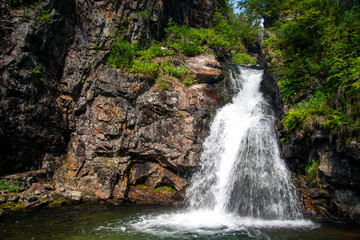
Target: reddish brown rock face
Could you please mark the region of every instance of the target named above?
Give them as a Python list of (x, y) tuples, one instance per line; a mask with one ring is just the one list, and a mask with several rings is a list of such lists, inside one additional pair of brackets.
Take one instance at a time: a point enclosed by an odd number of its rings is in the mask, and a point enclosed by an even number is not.
[[(217, 93), (210, 85), (204, 84), (196, 85), (189, 88), (179, 82), (174, 81), (168, 90), (164, 91), (154, 86), (144, 84), (145, 79), (137, 80), (134, 76), (118, 75), (116, 69), (103, 68), (94, 76), (111, 76), (105, 81), (97, 78), (92, 81), (98, 86), (100, 80), (103, 89), (108, 89), (105, 95), (103, 91), (94, 94), (92, 100), (86, 103), (85, 111), (80, 115), (83, 120), (75, 123), (76, 131), (72, 134), (65, 165), (56, 173), (55, 180), (58, 188), (63, 188), (67, 191), (79, 191), (85, 196), (106, 200), (111, 199), (129, 200), (134, 202), (171, 204), (179, 201), (179, 194), (183, 192), (187, 184), (186, 176), (191, 169), (199, 166), (199, 159), (202, 142), (207, 134), (210, 117), (215, 110), (219, 103), (208, 96), (208, 92)], [(129, 97), (117, 93), (122, 92), (137, 86), (142, 86), (143, 92)], [(122, 84), (128, 87), (121, 90)]]

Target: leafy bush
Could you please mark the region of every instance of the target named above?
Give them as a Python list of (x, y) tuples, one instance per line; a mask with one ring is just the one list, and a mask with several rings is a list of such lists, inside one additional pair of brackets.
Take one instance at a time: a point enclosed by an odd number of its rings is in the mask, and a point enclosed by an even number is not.
[(109, 57), (107, 59), (106, 64), (112, 67), (117, 68), (130, 68), (134, 60), (134, 57), (137, 52), (138, 48), (136, 44), (132, 44), (128, 41), (124, 41), (123, 38), (118, 38), (113, 42)]
[(133, 63), (131, 67), (128, 67), (128, 71), (132, 73), (141, 73), (147, 76), (149, 77), (147, 78), (152, 78), (157, 75), (158, 69), (158, 63), (150, 62), (146, 62), (139, 60), (135, 60), (131, 63)]
[(241, 64), (246, 65), (250, 64), (252, 65), (256, 65), (256, 63), (254, 59), (249, 55), (246, 53), (235, 53), (237, 54), (232, 54), (232, 59), (235, 64)]

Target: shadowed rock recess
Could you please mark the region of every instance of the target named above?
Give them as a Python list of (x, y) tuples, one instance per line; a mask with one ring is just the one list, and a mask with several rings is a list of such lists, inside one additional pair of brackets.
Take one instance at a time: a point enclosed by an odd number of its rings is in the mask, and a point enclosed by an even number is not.
[[(144, 45), (155, 39), (161, 40), (170, 17), (178, 24), (186, 24), (193, 27), (208, 27), (217, 5), (216, 1), (129, 0), (125, 1), (49, 0), (39, 2), (29, 0), (17, 4), (13, 1), (1, 1), (0, 6), (0, 55), (0, 105), (0, 174), (10, 182), (20, 182), (24, 188), (32, 186), (39, 190), (33, 197), (31, 206), (39, 206), (40, 193), (48, 193), (45, 204), (54, 199), (54, 194), (73, 200), (107, 200), (114, 203), (129, 200), (134, 202), (171, 204), (180, 201), (187, 182), (187, 177), (194, 167), (199, 166), (199, 157), (204, 139), (208, 132), (208, 124), (215, 110), (222, 101), (221, 87), (216, 83), (222, 80), (222, 67), (213, 56), (202, 55), (198, 64), (196, 58), (182, 59), (196, 75), (195, 83), (191, 88), (174, 80), (167, 91), (158, 88), (153, 80), (140, 75), (130, 75), (119, 69), (110, 68), (104, 65), (116, 31), (121, 30), (126, 38)], [(1, 203), (12, 200), (17, 204), (28, 202), (26, 198), (2, 198)], [(26, 175), (8, 175), (27, 171)], [(145, 10), (147, 17), (141, 15)]]

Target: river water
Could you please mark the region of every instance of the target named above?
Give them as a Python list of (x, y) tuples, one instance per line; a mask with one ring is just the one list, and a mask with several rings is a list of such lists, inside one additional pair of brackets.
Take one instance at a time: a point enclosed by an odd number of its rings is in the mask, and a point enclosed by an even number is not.
[(273, 125), (274, 119), (272, 111), (259, 90), (262, 77), (262, 70), (232, 65), (229, 70), (229, 79), (235, 93), (231, 102), (218, 110), (210, 129), (210, 133), (204, 143), (201, 157), (202, 167), (193, 177), (187, 191), (187, 205), (181, 209), (166, 207), (127, 205), (118, 207), (87, 205), (73, 206), (60, 209), (44, 209), (38, 212), (9, 215), (0, 220), (0, 239), (163, 239), (360, 239), (360, 230), (347, 226), (323, 226), (306, 219), (302, 215), (295, 189), (290, 179), (290, 175), (281, 156)]
[(265, 239), (284, 239), (302, 240), (309, 239), (313, 240), (350, 239), (360, 239), (360, 230), (359, 226), (342, 225), (333, 225), (329, 226), (316, 224), (311, 227), (292, 227), (268, 225), (256, 224), (241, 225), (245, 222), (240, 222), (231, 229), (225, 225), (214, 229), (206, 226), (199, 228), (197, 223), (193, 229), (189, 228), (174, 228), (166, 223), (149, 228), (146, 219), (150, 220), (183, 213), (188, 209), (177, 209), (172, 207), (156, 206), (142, 206), (136, 205), (112, 206), (93, 205), (81, 204), (83, 205), (63, 207), (54, 209), (42, 209), (37, 211), (24, 213), (16, 213), (0, 218), (0, 239), (5, 240), (28, 240), (32, 239), (43, 240), (93, 240), (97, 239), (112, 240), (129, 240), (176, 239), (220, 240)]

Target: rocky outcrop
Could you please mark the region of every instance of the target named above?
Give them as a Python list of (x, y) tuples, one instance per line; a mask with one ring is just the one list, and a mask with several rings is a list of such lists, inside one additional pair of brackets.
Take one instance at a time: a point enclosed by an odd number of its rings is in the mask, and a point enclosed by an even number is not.
[[(119, 72), (119, 70), (104, 67), (98, 70), (91, 82), (96, 85), (96, 90), (85, 103), (84, 110), (77, 119), (84, 119), (75, 123), (75, 131), (72, 135), (66, 158), (66, 162), (55, 175), (55, 185), (66, 191), (80, 191), (90, 198), (94, 197), (105, 200), (114, 198), (123, 200), (128, 199), (135, 202), (172, 203), (177, 196), (176, 192), (183, 191), (187, 183), (186, 176), (192, 168), (199, 166), (199, 157), (202, 147), (202, 143), (208, 131), (207, 127), (211, 116), (219, 103), (206, 94), (212, 91), (211, 87), (205, 84), (193, 86), (189, 88), (175, 80), (168, 91), (162, 90), (155, 85), (151, 86), (146, 80)], [(163, 192), (167, 193), (160, 198), (157, 194)], [(167, 187), (159, 191), (155, 190), (161, 187)]]
[(215, 58), (214, 56), (204, 55), (200, 55), (192, 57), (188, 57), (185, 61), (186, 66), (197, 75), (196, 76), (197, 83), (207, 83), (212, 84), (218, 82), (222, 77), (223, 79), (221, 68), (222, 68), (219, 63)]
[[(218, 5), (217, 1), (203, 1), (183, 0), (174, 2), (165, 0), (118, 1), (56, 0), (15, 2), (8, 0), (0, 3), (1, 62), (0, 109), (0, 175), (40, 168), (43, 175), (39, 183), (51, 182), (39, 196), (47, 191), (75, 201), (100, 199), (118, 203), (124, 200), (147, 203), (161, 203), (170, 204), (181, 201), (181, 194), (187, 183), (188, 174), (199, 165), (199, 156), (202, 142), (207, 134), (207, 126), (215, 109), (224, 99), (216, 82), (223, 79), (221, 66), (213, 56), (199, 56), (180, 60), (184, 63), (194, 67), (193, 71), (197, 76), (193, 86), (189, 88), (174, 79), (167, 79), (171, 86), (165, 91), (157, 87), (154, 81), (143, 76), (128, 74), (121, 70), (107, 67), (105, 63), (112, 41), (119, 34), (129, 41), (137, 41), (144, 46), (154, 39), (161, 40), (170, 17), (174, 22), (195, 27), (206, 27), (210, 25), (213, 14)], [(25, 193), (31, 184), (20, 191)]]
[[(344, 147), (338, 139), (325, 131), (318, 130), (311, 132), (298, 132), (290, 136), (290, 138), (282, 143), (284, 156), (291, 170), (297, 174), (301, 180), (298, 185), (302, 196), (306, 201), (305, 208), (305, 212), (312, 217), (323, 220), (338, 221), (360, 221), (360, 193), (360, 174), (360, 160), (354, 156), (352, 149)], [(307, 176), (305, 169), (311, 161), (319, 164), (316, 167), (317, 180), (316, 183), (310, 183), (300, 176)]]

